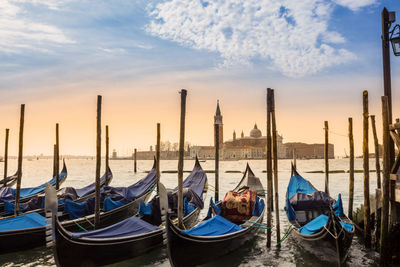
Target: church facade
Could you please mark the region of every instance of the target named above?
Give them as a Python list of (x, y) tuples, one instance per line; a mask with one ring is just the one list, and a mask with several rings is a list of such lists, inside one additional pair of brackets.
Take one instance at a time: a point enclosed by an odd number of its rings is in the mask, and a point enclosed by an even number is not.
[[(219, 135), (219, 143), (221, 159), (228, 160), (251, 159), (262, 159), (266, 157), (266, 153), (267, 137), (262, 135), (262, 131), (258, 129), (257, 124), (255, 124), (253, 129), (250, 132), (248, 136), (245, 136), (243, 130), (240, 137), (237, 137), (235, 131), (233, 132), (232, 139), (224, 142), (223, 137), (223, 118), (220, 109), (219, 102), (217, 102), (217, 106), (216, 113), (214, 117), (214, 125), (218, 127)], [(215, 155), (215, 146), (192, 146), (190, 153), (191, 157), (195, 157), (196, 155), (201, 159), (212, 159)], [(278, 158), (285, 158), (287, 153), (285, 148), (282, 143), (283, 139), (281, 135), (277, 135), (277, 144)], [(214, 135), (214, 145), (216, 141), (216, 139)]]
[[(261, 131), (255, 124), (253, 129), (250, 130), (249, 135), (246, 136), (242, 130), (240, 137), (237, 137), (235, 130), (233, 133), (232, 138), (224, 142), (223, 133), (223, 117), (220, 109), (219, 102), (217, 102), (217, 107), (214, 119), (214, 127), (218, 128), (219, 134), (218, 142), (219, 142), (220, 153), (220, 158), (224, 160), (258, 159), (265, 159), (266, 155), (267, 137), (262, 135)], [(297, 158), (302, 159), (320, 159), (324, 158), (324, 144), (307, 144), (298, 142), (284, 143), (282, 135), (277, 134), (277, 150), (278, 158), (281, 159), (293, 158), (293, 151), (296, 151)], [(201, 159), (214, 159), (215, 155), (215, 146), (192, 146), (190, 149), (190, 157), (193, 158), (197, 155)], [(334, 158), (334, 144), (328, 144), (328, 154), (329, 158)], [(217, 140), (214, 134), (214, 145)]]

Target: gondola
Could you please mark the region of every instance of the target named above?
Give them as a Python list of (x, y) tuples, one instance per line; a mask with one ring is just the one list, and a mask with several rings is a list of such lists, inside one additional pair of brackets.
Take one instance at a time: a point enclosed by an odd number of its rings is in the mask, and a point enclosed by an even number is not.
[[(32, 198), (44, 192), (46, 185), (46, 183), (36, 187), (25, 188), (21, 188), (20, 191), (20, 203), (26, 202), (30, 200)], [(16, 189), (6, 186), (8, 187), (1, 187), (0, 190), (0, 212), (4, 212), (4, 202), (7, 201), (12, 203), (15, 202)], [(60, 185), (66, 180), (68, 175), (66, 165), (64, 160), (63, 164), (63, 168), (59, 174), (59, 185)], [(48, 183), (53, 186), (56, 186), (57, 176), (54, 176)]]
[(0, 187), (6, 187), (4, 186), (11, 187), (17, 182), (18, 173), (17, 171), (14, 175), (10, 176), (7, 177), (2, 179), (1, 181), (0, 179)]
[(290, 179), (286, 195), (286, 211), (289, 222), (293, 226), (292, 235), (299, 245), (308, 252), (313, 254), (323, 261), (328, 262), (334, 262), (340, 265), (345, 261), (351, 244), (355, 229), (353, 222), (344, 214), (342, 204), (340, 193), (337, 200), (333, 199), (326, 193), (318, 190), (307, 180), (300, 175), (292, 165), (292, 176)]
[[(218, 258), (239, 248), (254, 237), (260, 229), (265, 227), (261, 223), (263, 219), (264, 211), (264, 201), (257, 192), (263, 192), (263, 187), (259, 179), (254, 174), (247, 163), (245, 174), (239, 184), (231, 194), (235, 194), (245, 190), (244, 192), (254, 196), (254, 200), (253, 209), (247, 220), (232, 222), (226, 218), (226, 213), (224, 216), (224, 210), (228, 206), (222, 206), (224, 202), (215, 204), (210, 200), (210, 209), (208, 215), (200, 224), (193, 228), (188, 230), (180, 230), (168, 217), (167, 222), (167, 247), (169, 259), (172, 266), (196, 266)], [(212, 210), (217, 211), (219, 205), (221, 214), (211, 217)]]
[[(72, 187), (67, 187), (57, 190), (57, 195), (59, 202), (58, 206), (60, 212), (64, 210), (64, 203), (66, 199), (70, 199), (76, 202), (80, 202), (84, 201), (89, 198), (93, 197), (95, 192), (95, 182), (82, 188), (76, 189)], [(30, 200), (20, 204), (20, 213), (33, 212), (38, 213), (43, 216), (45, 215), (44, 206), (45, 199), (45, 195), (46, 194), (42, 193), (38, 195), (31, 198)], [(109, 185), (112, 180), (113, 176), (111, 169), (108, 166), (108, 170), (100, 179), (100, 188), (102, 188)], [(13, 202), (4, 201), (5, 207), (3, 213), (0, 213), (0, 216), (4, 217), (14, 213), (15, 206)], [(105, 176), (108, 175), (108, 177)]]
[[(45, 239), (46, 225), (49, 224), (44, 216), (36, 212), (29, 212), (18, 216), (7, 218), (0, 220), (0, 254), (23, 250), (45, 245)], [(123, 206), (107, 212), (101, 212), (100, 217), (101, 225), (107, 226), (111, 223), (120, 221), (126, 218), (131, 214), (135, 214), (137, 211), (140, 199), (146, 199), (151, 193), (156, 181), (154, 168), (147, 176), (128, 188), (135, 188), (137, 185), (142, 191), (138, 192), (138, 196), (129, 203)], [(68, 230), (85, 229), (93, 229), (94, 221), (94, 214), (71, 220), (68, 213), (64, 212), (58, 212), (59, 219)], [(65, 205), (68, 200), (63, 204)], [(79, 204), (81, 202), (75, 202)]]
[[(60, 223), (58, 219), (54, 216), (53, 231), (53, 235), (54, 239), (53, 244), (54, 255), (58, 266), (100, 266), (135, 257), (162, 246), (165, 229), (163, 222), (165, 220), (167, 208), (173, 208), (170, 201), (176, 194), (176, 190), (170, 190), (168, 198), (163, 197), (163, 187), (160, 182), (159, 192), (160, 196), (152, 200), (153, 205), (152, 213), (161, 207), (160, 216), (160, 222), (154, 223), (149, 219), (145, 220), (144, 217), (133, 216), (117, 223), (101, 229), (85, 232), (72, 232), (67, 230), (64, 225)], [(206, 189), (207, 177), (197, 160), (193, 170), (183, 183), (188, 192), (187, 196), (193, 196), (197, 200), (203, 198), (203, 193)], [(184, 224), (188, 226), (194, 225), (196, 221), (201, 207), (194, 207), (183, 219)]]

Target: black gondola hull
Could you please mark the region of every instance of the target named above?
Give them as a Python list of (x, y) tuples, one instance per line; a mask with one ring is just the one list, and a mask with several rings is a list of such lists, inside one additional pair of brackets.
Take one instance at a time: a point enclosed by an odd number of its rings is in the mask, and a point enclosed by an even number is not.
[[(61, 227), (56, 222), (55, 236), (56, 234), (56, 245), (54, 248), (54, 253), (58, 266), (100, 266), (109, 264), (142, 255), (163, 245), (163, 231), (162, 229), (139, 236), (134, 236), (130, 238), (118, 239), (113, 241), (107, 240), (75, 240)], [(184, 218), (184, 223), (190, 227), (196, 223), (200, 210), (197, 209)]]
[(300, 247), (301, 247), (306, 251), (318, 257), (321, 261), (337, 263), (339, 260), (342, 264), (347, 257), (349, 249), (351, 245), (354, 232), (348, 232), (345, 230), (341, 231), (338, 236), (338, 249), (336, 246), (336, 241), (333, 235), (334, 231), (332, 227), (328, 227), (329, 233), (324, 227), (319, 233), (309, 236), (300, 234), (297, 229), (294, 230), (293, 235), (294, 238)]
[[(168, 247), (168, 253), (173, 266), (177, 267), (184, 266), (196, 266), (216, 259), (224, 255), (231, 253), (241, 247), (248, 242), (252, 240), (260, 229), (255, 227), (246, 228), (245, 230), (226, 236), (226, 235), (218, 237), (200, 237), (182, 234), (178, 228), (169, 222), (167, 223)], [(261, 224), (263, 215), (256, 221)]]
[[(46, 245), (45, 236), (46, 227), (39, 227), (34, 229), (30, 229), (13, 231), (4, 231), (0, 232), (0, 254), (10, 253), (11, 252), (20, 251)], [(140, 200), (147, 200), (151, 193), (150, 191), (139, 198), (123, 206), (111, 211), (100, 214), (100, 223), (101, 227), (105, 227), (132, 216), (137, 213)], [(63, 225), (68, 231), (82, 231), (82, 227), (88, 230), (93, 230), (94, 219), (94, 215), (90, 215), (79, 219), (65, 221)]]

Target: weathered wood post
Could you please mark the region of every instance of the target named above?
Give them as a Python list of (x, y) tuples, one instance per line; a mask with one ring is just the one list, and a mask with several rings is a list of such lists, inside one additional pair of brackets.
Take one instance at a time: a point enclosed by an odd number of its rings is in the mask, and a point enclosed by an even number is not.
[(56, 156), (55, 154), (56, 159), (55, 162), (56, 162), (55, 166), (56, 170), (55, 169), (56, 175), (56, 190), (58, 190), (60, 185), (60, 183), (59, 178), (60, 180), (59, 173), (59, 139), (59, 125), (60, 124), (56, 123)]
[(53, 177), (56, 177), (57, 175), (57, 165), (56, 167), (57, 161), (57, 155), (56, 157), (57, 151), (57, 146), (55, 143), (53, 146)]
[(353, 217), (353, 209), (354, 189), (354, 148), (353, 127), (353, 122), (352, 117), (348, 119), (349, 124), (348, 128), (349, 134), (349, 145), (350, 149), (349, 162), (349, 201), (348, 212), (348, 216), (352, 221)]
[(14, 215), (18, 215), (19, 211), (20, 191), (21, 186), (22, 170), (23, 150), (23, 138), (24, 122), (25, 104), (21, 104), (20, 123), (19, 134), (19, 138), (18, 159), (18, 166), (17, 170), (18, 172), (16, 190), (16, 195), (15, 206)]
[(272, 127), (273, 159), (274, 181), (274, 189), (275, 211), (275, 223), (277, 243), (280, 245), (279, 240), (280, 242), (280, 229), (279, 208), (279, 204), (278, 183), (278, 164), (277, 143), (277, 132), (276, 128), (275, 107), (274, 90), (271, 90), (271, 117)]
[(370, 118), (371, 118), (371, 122), (374, 140), (375, 154), (376, 173), (377, 177), (377, 188), (380, 189), (381, 187), (381, 171), (380, 164), (379, 145), (376, 128), (375, 115), (371, 115)]
[(105, 163), (105, 167), (106, 181), (108, 181), (109, 177), (109, 127), (110, 126), (106, 125), (106, 143), (105, 143), (106, 145), (105, 150), (106, 148)]
[(219, 201), (219, 124), (215, 123), (214, 126), (215, 145), (215, 201)]
[(96, 183), (95, 192), (95, 228), (99, 228), (100, 218), (100, 179), (101, 157), (101, 114), (102, 100), (102, 96), (98, 94), (97, 99), (97, 111), (96, 142), (96, 175), (95, 179)]
[[(375, 163), (377, 182), (377, 188), (381, 190), (381, 176), (380, 159), (379, 146), (376, 128), (375, 115), (370, 115), (372, 129), (374, 141), (375, 155)], [(373, 241), (375, 247), (378, 243), (379, 241), (378, 232), (378, 223), (381, 219), (381, 211), (379, 208), (379, 201), (380, 201), (378, 193), (375, 196), (375, 208), (374, 224)]]
[(293, 153), (292, 151), (293, 155), (293, 165), (295, 169), (297, 169), (297, 165), (296, 167), (297, 163), (296, 161), (297, 159), (296, 149), (297, 148), (293, 147)]
[(369, 124), (368, 119), (369, 116), (368, 111), (368, 91), (364, 90), (363, 93), (363, 163), (364, 185), (364, 239), (366, 248), (371, 248), (371, 227), (370, 208), (369, 185), (369, 163), (368, 132), (368, 128)]
[(137, 150), (135, 147), (134, 152), (134, 173), (137, 173)]
[(382, 111), (383, 133), (383, 162), (382, 197), (381, 222), (380, 250), (381, 258), (381, 262), (385, 262), (388, 257), (388, 246), (387, 241), (389, 225), (389, 192), (390, 172), (391, 168), (390, 159), (390, 146), (389, 121), (389, 117), (388, 96), (382, 96)]
[(180, 127), (180, 136), (179, 143), (178, 166), (178, 225), (181, 229), (183, 226), (183, 191), (182, 193), (183, 187), (183, 176), (184, 158), (184, 154), (185, 126), (185, 122), (186, 102), (187, 90), (183, 89), (182, 89), (180, 93), (181, 95), (181, 104)]
[(326, 121), (324, 122), (325, 128), (324, 127), (325, 133), (325, 140), (324, 151), (325, 169), (325, 193), (329, 194), (329, 150), (328, 133), (329, 129), (328, 128), (328, 121)]
[(267, 156), (267, 211), (267, 227), (269, 227), (267, 230), (267, 247), (269, 248), (271, 245), (271, 236), (272, 216), (271, 214), (272, 210), (272, 153), (271, 148), (272, 144), (271, 135), (271, 88), (267, 88)]
[(7, 186), (7, 182), (6, 177), (7, 179), (8, 163), (8, 149), (9, 133), (9, 129), (6, 129), (5, 142), (4, 162), (4, 182), (3, 187), (5, 187)]
[[(157, 123), (157, 134), (156, 157), (156, 169), (157, 187), (157, 192), (159, 192), (160, 174), (160, 138), (160, 123)], [(136, 155), (136, 152), (135, 153)]]

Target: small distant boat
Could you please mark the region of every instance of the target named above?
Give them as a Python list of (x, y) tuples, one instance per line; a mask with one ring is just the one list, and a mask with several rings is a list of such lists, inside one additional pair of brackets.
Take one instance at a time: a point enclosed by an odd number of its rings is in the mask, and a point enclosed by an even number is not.
[[(170, 200), (176, 199), (176, 188), (167, 200), (161, 195), (165, 189), (160, 182), (160, 198), (156, 198), (153, 204), (162, 208), (160, 212), (157, 208), (151, 209), (152, 213), (159, 213), (160, 217), (160, 222), (152, 221), (152, 217), (146, 218), (137, 216), (133, 216), (106, 227), (95, 230), (84, 232), (73, 232), (68, 230), (66, 226), (53, 216), (54, 257), (58, 266), (100, 266), (114, 263), (123, 260), (136, 257), (163, 245), (163, 234), (165, 231), (163, 217), (165, 221), (166, 214)], [(187, 192), (192, 192), (194, 200), (201, 200), (206, 189), (207, 177), (196, 159), (195, 166), (191, 174), (187, 177), (183, 183), (184, 188), (191, 189)], [(192, 206), (190, 210), (187, 205), (188, 213), (183, 220), (185, 225), (189, 227), (195, 224), (201, 207)], [(169, 209), (175, 209), (170, 204)]]
[(14, 175), (6, 177), (5, 179), (0, 180), (0, 187), (4, 187), (5, 182), (6, 182), (6, 186), (8, 187), (12, 187), (17, 181), (18, 176), (18, 172), (17, 171)]
[[(220, 215), (211, 217), (212, 210), (212, 206), (217, 206), (221, 203), (213, 204), (210, 203), (210, 209), (209, 214), (200, 224), (193, 228), (188, 230), (181, 230), (167, 218), (167, 226), (168, 254), (171, 265), (175, 267), (188, 266), (196, 266), (207, 262), (229, 253), (239, 248), (244, 244), (254, 238), (258, 231), (262, 228), (261, 224), (264, 214), (264, 200), (260, 198), (264, 193), (263, 187), (259, 179), (254, 174), (248, 164), (245, 173), (242, 179), (234, 190), (236, 194), (243, 189), (251, 195), (255, 196), (255, 201), (252, 216), (246, 221), (234, 223)], [(220, 205), (222, 213), (225, 207)]]
[(337, 201), (324, 192), (318, 190), (308, 181), (298, 174), (298, 173), (292, 165), (292, 176), (290, 179), (286, 195), (286, 211), (288, 219), (293, 227), (293, 235), (298, 244), (307, 251), (313, 254), (323, 261), (330, 262), (334, 262), (340, 265), (345, 261), (350, 247), (355, 230), (353, 222), (344, 214), (342, 204), (341, 195), (339, 194)]

